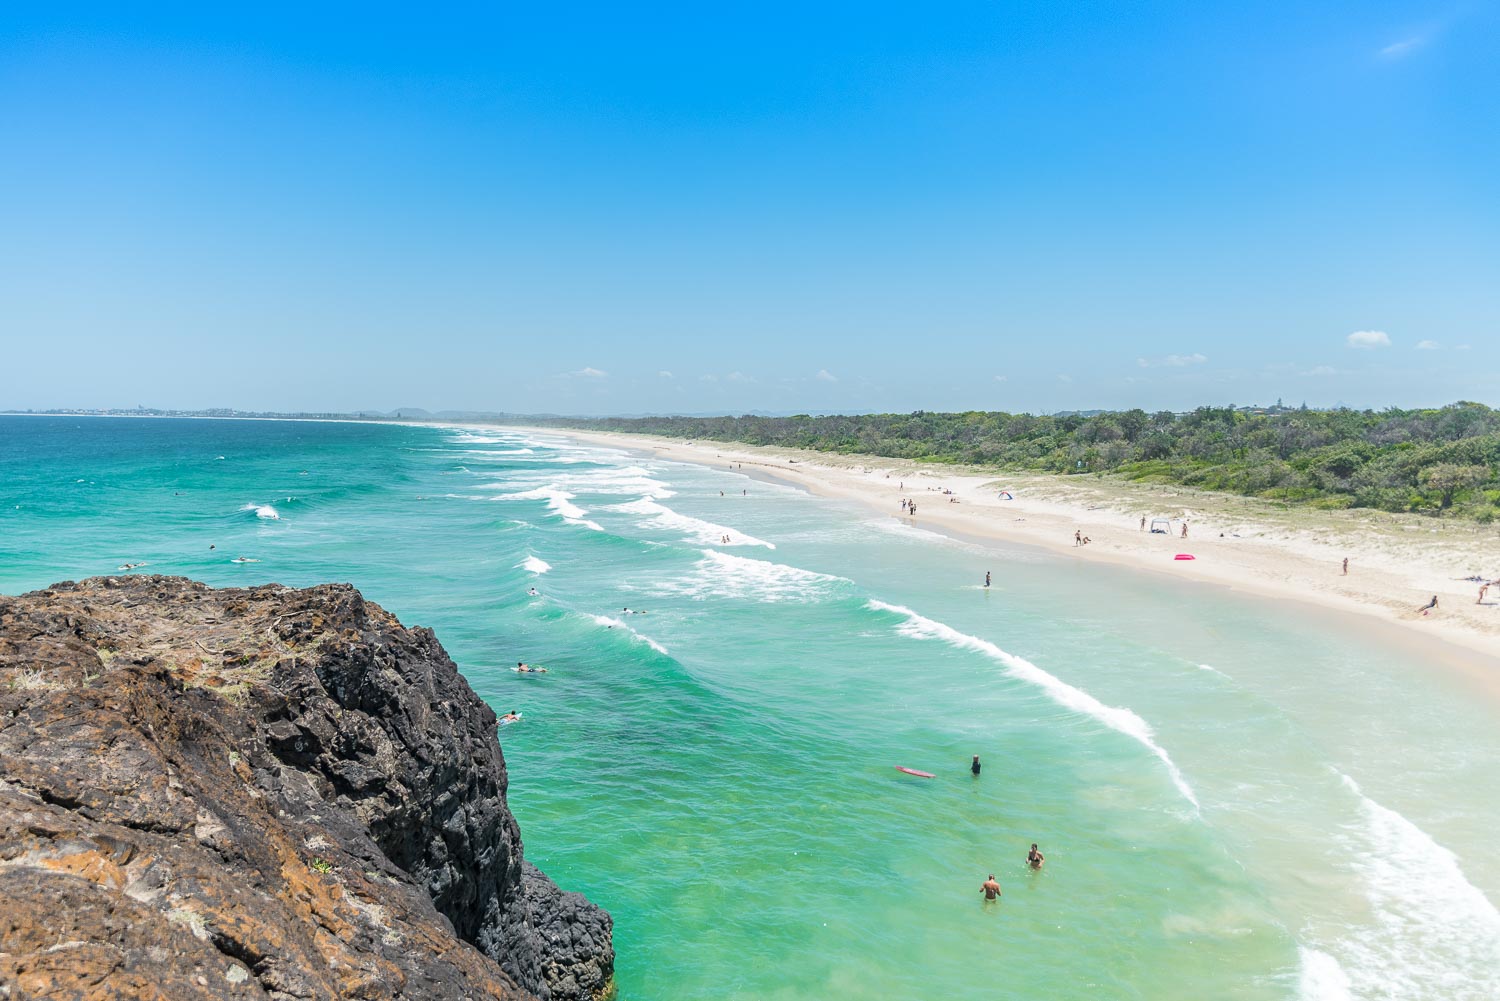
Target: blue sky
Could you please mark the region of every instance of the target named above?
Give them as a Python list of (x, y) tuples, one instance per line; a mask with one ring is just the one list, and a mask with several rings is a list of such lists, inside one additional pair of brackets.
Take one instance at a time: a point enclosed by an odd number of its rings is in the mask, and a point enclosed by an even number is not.
[(1376, 406), (1500, 400), (1500, 17), (1497, 3), (1374, 3), (1353, 4), (1077, 3), (571, 5), (218, 9), (158, 6), (150, 13), (19, 3), (0, 9), (0, 406), (229, 406), (260, 409), (472, 409), (557, 412), (1180, 408), (1206, 403), (1286, 401)]

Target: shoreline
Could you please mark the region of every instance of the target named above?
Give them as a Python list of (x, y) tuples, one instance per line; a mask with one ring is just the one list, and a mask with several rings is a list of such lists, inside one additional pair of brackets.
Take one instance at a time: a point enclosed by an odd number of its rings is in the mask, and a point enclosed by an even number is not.
[[(557, 436), (713, 468), (745, 467), (735, 471), (806, 490), (965, 541), (995, 541), (1039, 548), (1060, 557), (1100, 562), (1186, 581), (1201, 581), (1269, 599), (1323, 607), (1389, 630), (1390, 638), (1426, 658), (1443, 660), (1500, 704), (1500, 586), (1483, 605), (1474, 604), (1479, 583), (1452, 579), (1469, 572), (1500, 572), (1500, 547), (1489, 545), (1488, 557), (1498, 566), (1473, 566), (1481, 526), (1453, 523), (1434, 525), (1377, 512), (1281, 510), (1255, 499), (1115, 481), (1028, 474), (1001, 476), (971, 467), (935, 466), (877, 456), (855, 456), (735, 443), (701, 443), (636, 434), (515, 425), (452, 425), (469, 429), (509, 429)], [(1140, 516), (1173, 519), (1169, 536), (1140, 531)], [(902, 516), (899, 505), (902, 496), (917, 501), (916, 518)], [(1435, 594), (1439, 608), (1426, 618), (1416, 610)], [(1088, 545), (1074, 545), (1075, 531), (1093, 539)], [(1411, 536), (1425, 528), (1430, 538), (1416, 542)], [(1340, 572), (1343, 556), (1350, 557), (1349, 575)], [(1191, 562), (1173, 559), (1178, 552), (1196, 556)], [(1179, 535), (1184, 520), (1190, 528), (1187, 540)], [(1001, 488), (1011, 491), (1013, 500), (1000, 500)]]

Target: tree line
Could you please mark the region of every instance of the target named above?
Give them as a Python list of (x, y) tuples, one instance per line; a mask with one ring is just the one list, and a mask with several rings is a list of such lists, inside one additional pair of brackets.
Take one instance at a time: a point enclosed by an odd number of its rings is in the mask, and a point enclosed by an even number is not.
[(760, 416), (552, 419), (553, 425), (980, 466), (998, 471), (1040, 471), (1071, 475), (1108, 475), (1136, 481), (1174, 484), (1327, 508), (1362, 508), (1463, 517), (1488, 523), (1500, 513), (1500, 411), (1470, 401), (1433, 409), (1331, 410), (1201, 407), (1188, 413), (1130, 411), (1051, 415), (970, 412), (770, 417)]

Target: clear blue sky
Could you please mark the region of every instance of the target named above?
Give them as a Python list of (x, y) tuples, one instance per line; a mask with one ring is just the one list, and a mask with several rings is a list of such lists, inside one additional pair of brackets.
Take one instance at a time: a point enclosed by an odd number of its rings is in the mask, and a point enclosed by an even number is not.
[(1415, 406), (1500, 395), (1500, 3), (878, 3), (842, 4), (495, 5), (490, 11), (363, 5), (341, 11), (206, 4), (148, 12), (15, 2), (0, 9), (0, 406), (228, 406), (271, 409), (450, 408), (561, 412), (1179, 408), (1212, 401)]

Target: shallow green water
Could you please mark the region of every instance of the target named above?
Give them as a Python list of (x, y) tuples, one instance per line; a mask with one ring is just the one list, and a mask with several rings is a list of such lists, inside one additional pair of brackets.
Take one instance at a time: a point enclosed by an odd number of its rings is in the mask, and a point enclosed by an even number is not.
[[(1500, 870), (1492, 851), (1500, 819), (1497, 712), (1443, 672), (1382, 641), (1276, 605), (1015, 548), (958, 543), (728, 471), (697, 468), (519, 433), (319, 423), (0, 418), (0, 591), (12, 593), (133, 563), (218, 584), (352, 582), (411, 624), (432, 625), (482, 697), (526, 719), (501, 733), (528, 855), (566, 887), (584, 891), (615, 914), (621, 998), (1144, 998), (1331, 998), (1492, 999), (1500, 996)], [(1006, 891), (999, 904), (983, 904), (978, 884), (993, 871)], [(507, 669), (519, 659), (547, 664), (549, 675), (524, 678)], [(1049, 858), (1041, 873), (1023, 865), (1033, 840)], [(930, 781), (896, 773), (895, 764), (937, 773)]]

